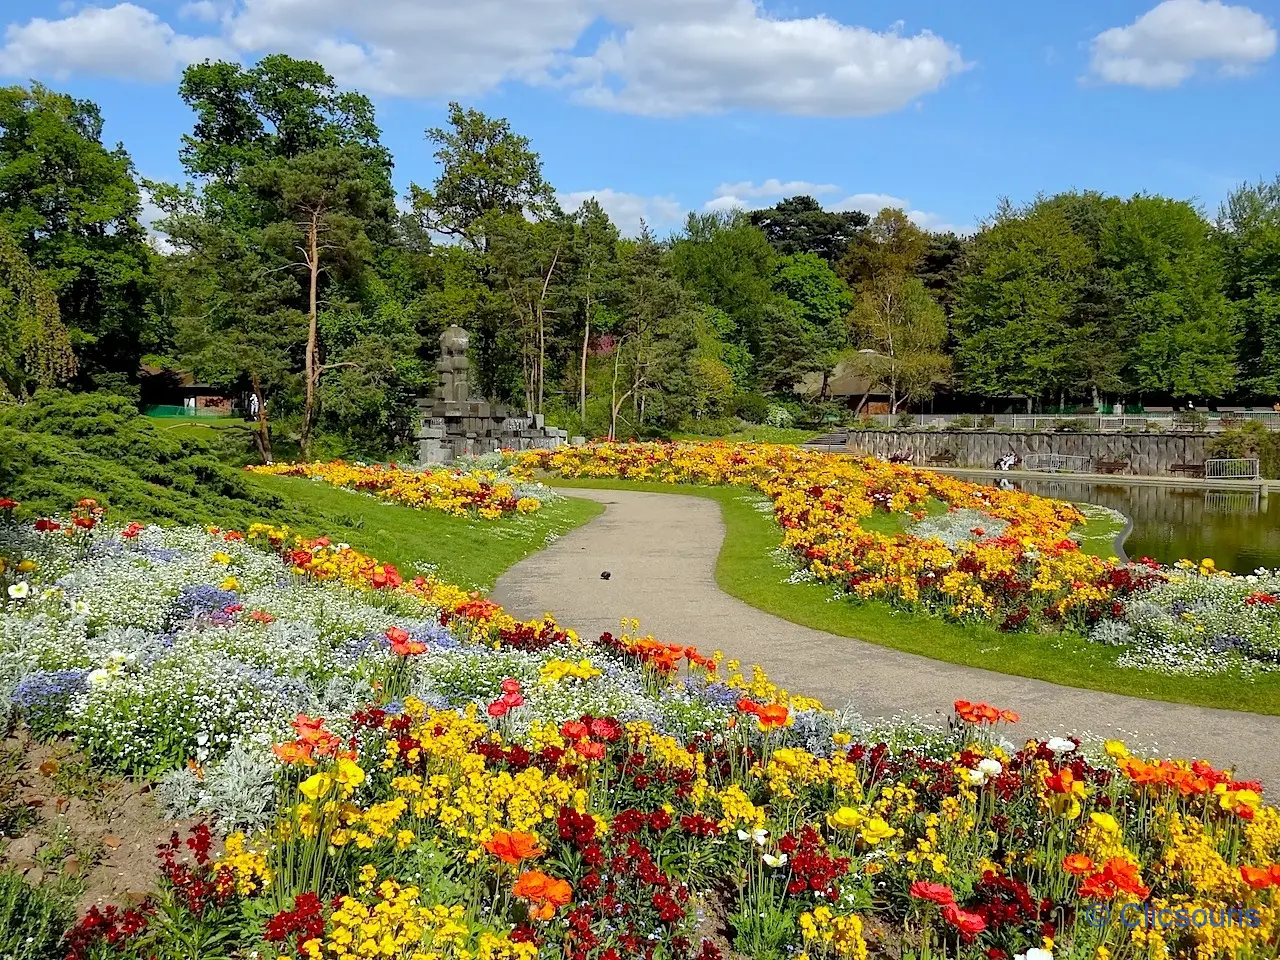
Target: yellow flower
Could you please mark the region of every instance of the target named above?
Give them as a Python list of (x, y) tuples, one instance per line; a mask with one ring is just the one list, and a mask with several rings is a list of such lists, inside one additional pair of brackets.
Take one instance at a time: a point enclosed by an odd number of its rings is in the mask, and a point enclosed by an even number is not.
[(859, 835), (861, 839), (871, 845), (875, 845), (896, 835), (896, 830), (880, 817), (872, 817), (862, 826)]
[(835, 829), (848, 830), (856, 829), (861, 824), (865, 818), (863, 814), (853, 808), (845, 806), (828, 815), (827, 820), (829, 825)]
[(321, 771), (309, 777), (299, 785), (299, 791), (306, 797), (313, 802), (327, 795), (333, 785), (333, 779), (331, 775)]

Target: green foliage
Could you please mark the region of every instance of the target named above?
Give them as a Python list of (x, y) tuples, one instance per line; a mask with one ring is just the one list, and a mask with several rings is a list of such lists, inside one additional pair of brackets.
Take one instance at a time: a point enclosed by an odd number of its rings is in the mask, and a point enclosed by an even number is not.
[(74, 919), (74, 911), (67, 899), (45, 887), (33, 887), (14, 871), (0, 869), (0, 956), (10, 960), (57, 960), (65, 955), (65, 949), (60, 949), (63, 933)]
[(1260, 475), (1267, 478), (1280, 478), (1280, 435), (1267, 429), (1264, 424), (1256, 420), (1247, 420), (1238, 427), (1229, 428), (1214, 436), (1209, 442), (1206, 453), (1209, 458), (1240, 459), (1258, 459)]
[(833, 266), (839, 262), (871, 219), (861, 211), (825, 212), (816, 200), (809, 196), (796, 196), (781, 200), (771, 208), (752, 211), (749, 215), (751, 223), (762, 232), (777, 252), (782, 255), (807, 254), (816, 255)]
[(6, 230), (0, 227), (0, 390), (20, 400), (34, 387), (48, 387), (65, 381), (75, 374), (76, 362), (67, 331), (61, 321), (56, 297)]
[(160, 347), (165, 336), (151, 307), (152, 253), (138, 219), (141, 201), (130, 158), (121, 146), (109, 151), (101, 142), (103, 120), (97, 106), (34, 84), (28, 89), (19, 86), (0, 88), (0, 230), (9, 231), (34, 268), (42, 274), (57, 296), (61, 319), (80, 360), (80, 373), (89, 377), (112, 371), (135, 376), (139, 357)]
[(1272, 181), (1241, 185), (1223, 204), (1218, 217), (1219, 236), (1225, 265), (1225, 291), (1240, 327), (1242, 374), (1250, 388), (1264, 394), (1280, 394), (1280, 175)]
[(220, 463), (202, 441), (168, 435), (140, 416), (126, 399), (105, 393), (76, 394), (45, 390), (23, 405), (0, 410), (0, 489), (21, 503), (25, 515), (64, 513), (80, 499), (92, 496), (124, 518), (187, 523), (219, 522), (242, 527), (279, 511), (283, 502), (250, 486), (242, 473)]
[(434, 155), (442, 170), (431, 191), (411, 184), (412, 203), (425, 228), (464, 239), (477, 249), (487, 249), (488, 217), (540, 215), (550, 212), (555, 203), (552, 187), (543, 180), (540, 157), (530, 147), (528, 138), (513, 133), (505, 119), (491, 119), (475, 109), (465, 109), (456, 102), (449, 104), (449, 128), (431, 128), (426, 137), (439, 147)]

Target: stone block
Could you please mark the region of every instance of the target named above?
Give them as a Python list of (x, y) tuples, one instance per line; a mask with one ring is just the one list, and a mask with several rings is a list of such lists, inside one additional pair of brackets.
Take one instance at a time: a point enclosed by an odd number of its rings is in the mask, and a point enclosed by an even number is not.
[(544, 414), (536, 414), (533, 418), (535, 428), (542, 429), (544, 426)]
[(575, 436), (569, 439), (570, 446), (582, 446), (586, 445), (586, 438), (583, 436)]

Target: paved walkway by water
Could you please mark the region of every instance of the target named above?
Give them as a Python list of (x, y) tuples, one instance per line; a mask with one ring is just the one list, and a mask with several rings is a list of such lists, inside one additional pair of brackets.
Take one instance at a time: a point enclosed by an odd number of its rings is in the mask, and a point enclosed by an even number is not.
[(514, 614), (526, 618), (552, 612), (561, 623), (589, 636), (617, 630), (621, 617), (639, 618), (642, 631), (665, 641), (696, 645), (705, 652), (722, 649), (727, 657), (762, 665), (774, 681), (792, 691), (819, 697), (830, 708), (849, 703), (866, 717), (912, 714), (943, 719), (956, 699), (990, 702), (1019, 712), (1023, 718), (1010, 737), (1080, 732), (1120, 737), (1176, 755), (1205, 758), (1220, 766), (1235, 764), (1240, 775), (1258, 779), (1280, 791), (1280, 717), (1178, 705), (1080, 689), (944, 663), (796, 625), (759, 610), (720, 591), (713, 572), (725, 531), (717, 502), (692, 496), (575, 488), (571, 495), (605, 503), (606, 512), (511, 568), (498, 582), (493, 597)]

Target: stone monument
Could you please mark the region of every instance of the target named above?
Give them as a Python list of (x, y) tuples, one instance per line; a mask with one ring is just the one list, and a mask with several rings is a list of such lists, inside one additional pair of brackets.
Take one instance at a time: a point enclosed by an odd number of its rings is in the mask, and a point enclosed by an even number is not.
[(503, 405), (470, 399), (469, 362), (467, 355), (469, 340), (467, 332), (459, 327), (450, 325), (440, 336), (441, 356), (437, 362), (438, 382), (432, 397), (419, 399), (418, 463), (443, 465), (462, 455), (478, 455), (504, 449), (556, 448), (565, 444), (567, 431), (545, 427), (542, 415), (528, 412), (516, 417)]

